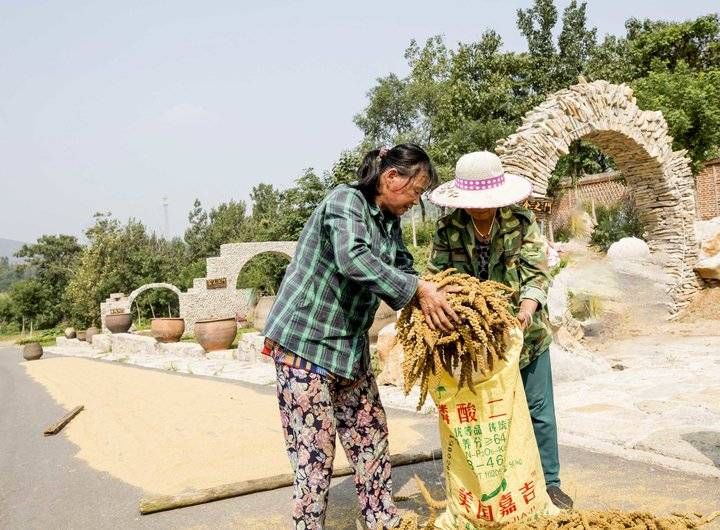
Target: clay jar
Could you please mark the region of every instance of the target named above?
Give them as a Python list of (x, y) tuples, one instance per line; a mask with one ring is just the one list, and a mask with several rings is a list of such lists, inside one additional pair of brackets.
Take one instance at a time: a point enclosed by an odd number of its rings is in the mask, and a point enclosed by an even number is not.
[(86, 331), (84, 330), (78, 330), (76, 333), (76, 338), (81, 341), (86, 341)]
[(185, 323), (183, 318), (153, 318), (151, 321), (151, 334), (158, 342), (165, 343), (171, 343), (178, 342), (182, 336), (185, 330)]
[(25, 345), (23, 349), (23, 355), (24, 359), (29, 361), (33, 360), (37, 360), (41, 358), (43, 354), (43, 348), (39, 343), (35, 342), (36, 343), (30, 343)]
[(198, 343), (203, 347), (206, 352), (229, 349), (235, 338), (237, 331), (237, 325), (235, 317), (228, 318), (197, 321), (194, 326), (194, 335)]
[(92, 344), (92, 337), (100, 333), (101, 331), (97, 327), (91, 326), (93, 327), (88, 328), (85, 333), (85, 339), (88, 343)]
[(71, 327), (67, 327), (64, 331), (64, 335), (66, 339), (72, 339), (76, 337), (76, 332), (75, 328)]
[(132, 315), (129, 313), (116, 313), (114, 314), (109, 314), (105, 316), (105, 325), (111, 333), (115, 334), (118, 333), (127, 333), (132, 324)]

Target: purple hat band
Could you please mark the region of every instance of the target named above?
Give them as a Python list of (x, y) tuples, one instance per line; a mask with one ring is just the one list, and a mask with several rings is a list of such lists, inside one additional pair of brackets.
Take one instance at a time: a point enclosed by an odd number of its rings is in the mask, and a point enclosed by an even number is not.
[(505, 175), (503, 174), (497, 176), (481, 180), (471, 180), (459, 178), (455, 178), (455, 187), (460, 189), (473, 191), (493, 189), (503, 185), (505, 181)]

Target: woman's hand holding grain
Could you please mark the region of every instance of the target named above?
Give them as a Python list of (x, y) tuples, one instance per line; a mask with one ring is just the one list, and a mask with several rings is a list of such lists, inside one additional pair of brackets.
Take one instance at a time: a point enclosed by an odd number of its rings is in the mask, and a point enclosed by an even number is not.
[(436, 283), (420, 279), (418, 283), (417, 293), (419, 302), (428, 326), (433, 330), (438, 328), (448, 332), (453, 330), (455, 326), (460, 320), (447, 299), (447, 293), (453, 290), (439, 289)]

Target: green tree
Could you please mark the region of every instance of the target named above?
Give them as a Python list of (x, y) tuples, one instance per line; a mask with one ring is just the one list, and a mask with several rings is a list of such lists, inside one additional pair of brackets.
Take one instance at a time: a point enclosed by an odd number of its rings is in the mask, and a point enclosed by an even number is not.
[(396, 74), (391, 74), (386, 77), (377, 79), (377, 84), (368, 92), (369, 104), (363, 113), (357, 115), (354, 119), (355, 124), (363, 131), (367, 139), (375, 144), (389, 144), (397, 142), (398, 138), (405, 138), (410, 139), (418, 116), (417, 107), (408, 88), (408, 81), (398, 78)]
[(27, 326), (31, 332), (44, 324), (49, 307), (49, 298), (48, 294), (41, 283), (36, 279), (27, 279), (14, 284), (11, 288), (9, 294), (10, 299), (16, 318), (20, 320), (22, 324), (23, 333)]
[(587, 27), (586, 1), (578, 4), (576, 0), (572, 0), (563, 12), (561, 32), (558, 41), (558, 73), (557, 80), (561, 88), (576, 83), (579, 75), (585, 73), (588, 61), (596, 45), (596, 29)]
[(245, 240), (250, 229), (248, 225), (249, 221), (246, 215), (246, 204), (242, 201), (231, 201), (221, 204), (207, 212), (197, 198), (188, 216), (190, 225), (183, 236), (188, 247), (189, 259), (191, 263), (218, 255), (222, 244), (241, 241)]
[(252, 208), (252, 218), (250, 224), (251, 229), (248, 235), (247, 241), (270, 241), (279, 239), (283, 239), (282, 234), (282, 215), (283, 193), (274, 187), (273, 185), (261, 183), (253, 188), (251, 192)]
[[(109, 214), (100, 213), (95, 215), (95, 224), (85, 232), (89, 244), (84, 248), (77, 268), (66, 289), (66, 295), (73, 321), (80, 326), (99, 323), (99, 305), (113, 292), (129, 292), (147, 283), (165, 282), (177, 285), (183, 278), (181, 274), (188, 258), (185, 245), (178, 239), (168, 241), (153, 234), (148, 234), (143, 224), (131, 218), (124, 226)], [(168, 307), (177, 314), (177, 296), (166, 290), (156, 290), (143, 295), (141, 313), (144, 317), (154, 314), (156, 310), (162, 315)]]
[(295, 240), (299, 238), (305, 224), (328, 191), (325, 184), (312, 168), (308, 168), (296, 181), (294, 186), (282, 194), (281, 204), (280, 231), (277, 239), (288, 240)]
[(48, 309), (45, 318), (45, 324), (54, 325), (65, 317), (68, 309), (64, 303), (64, 292), (78, 262), (82, 249), (75, 236), (67, 235), (43, 235), (33, 244), (24, 244), (16, 254), (16, 256), (25, 259), (22, 268), (34, 271), (35, 278), (48, 298), (42, 305)]
[(705, 72), (694, 72), (681, 61), (675, 65), (674, 72), (663, 68), (653, 71), (647, 77), (636, 80), (633, 85), (640, 108), (661, 110), (669, 126), (669, 133), (673, 138), (673, 148), (678, 149), (686, 149), (693, 162), (694, 170), (699, 170), (704, 161), (717, 156), (720, 143), (720, 68), (709, 70)]
[(13, 284), (25, 278), (30, 277), (31, 271), (10, 263), (8, 257), (0, 257), (0, 293), (8, 291)]
[(535, 0), (533, 6), (524, 10), (517, 9), (517, 27), (526, 39), (528, 50), (531, 60), (531, 70), (530, 77), (532, 89), (535, 94), (543, 95), (555, 89), (559, 82), (556, 78), (558, 71), (558, 53), (554, 42), (553, 31), (558, 19), (558, 12), (553, 0)]
[(324, 187), (329, 190), (340, 184), (347, 184), (357, 181), (357, 170), (362, 160), (362, 156), (357, 148), (356, 150), (347, 150), (342, 152), (337, 160), (329, 171), (324, 176)]
[(710, 14), (692, 20), (677, 22), (629, 19), (625, 25), (627, 32), (626, 39), (628, 43), (627, 52), (633, 69), (632, 74), (633, 79), (644, 77), (661, 67), (672, 72), (679, 66), (683, 69), (688, 68), (692, 71), (698, 72), (720, 67), (720, 15)]

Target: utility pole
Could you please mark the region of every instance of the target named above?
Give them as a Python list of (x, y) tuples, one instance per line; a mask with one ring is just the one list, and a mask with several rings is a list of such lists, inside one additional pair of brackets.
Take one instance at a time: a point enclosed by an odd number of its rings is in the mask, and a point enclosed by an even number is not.
[(164, 235), (166, 239), (169, 239), (169, 226), (168, 203), (168, 199), (167, 195), (162, 197), (163, 202), (164, 218)]

